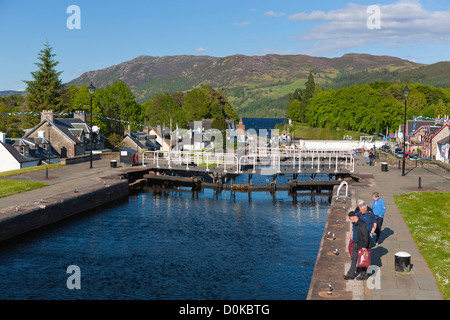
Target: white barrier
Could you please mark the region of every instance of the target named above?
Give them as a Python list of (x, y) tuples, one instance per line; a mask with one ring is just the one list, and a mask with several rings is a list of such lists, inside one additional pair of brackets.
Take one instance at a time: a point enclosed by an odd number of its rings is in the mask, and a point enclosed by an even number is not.
[[(146, 162), (156, 164), (157, 169), (162, 165), (171, 169), (173, 165), (181, 166), (186, 164), (186, 170), (189, 170), (189, 166), (206, 166), (206, 171), (210, 171), (210, 166), (222, 167), (224, 172), (227, 172), (227, 167), (235, 169), (237, 174), (242, 172), (243, 166), (252, 166), (252, 172), (256, 173), (256, 168), (261, 167), (269, 168), (276, 173), (280, 173), (282, 166), (288, 167), (300, 173), (305, 169), (317, 169), (316, 172), (320, 173), (322, 169), (332, 170), (337, 173), (340, 169), (344, 169), (354, 173), (355, 162), (351, 150), (341, 148), (341, 150), (329, 150), (330, 145), (323, 144), (323, 150), (311, 150), (304, 148), (257, 148), (246, 154), (243, 152), (234, 153), (205, 151), (201, 152), (187, 151), (172, 151), (165, 154), (159, 151), (145, 151), (142, 155), (142, 165), (144, 166)], [(316, 143), (315, 147), (320, 147)]]

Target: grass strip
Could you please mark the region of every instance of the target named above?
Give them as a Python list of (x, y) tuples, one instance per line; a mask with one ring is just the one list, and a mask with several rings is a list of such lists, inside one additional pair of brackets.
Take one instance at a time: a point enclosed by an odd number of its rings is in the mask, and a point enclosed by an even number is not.
[(440, 192), (414, 192), (409, 194), (395, 195), (394, 199), (421, 253), (435, 277), (441, 292), (446, 300), (450, 300), (450, 282), (449, 284), (450, 273), (450, 211), (448, 206), (450, 202), (450, 193)]
[(0, 198), (1, 198), (28, 191), (48, 186), (48, 184), (40, 182), (27, 181), (11, 180), (0, 180)]
[(37, 166), (36, 166), (25, 168), (14, 170), (7, 171), (3, 172), (0, 172), (0, 178), (3, 177), (15, 175), (25, 173), (38, 171), (43, 170), (45, 170), (45, 168), (54, 168), (64, 166), (64, 164), (58, 163), (54, 164)]

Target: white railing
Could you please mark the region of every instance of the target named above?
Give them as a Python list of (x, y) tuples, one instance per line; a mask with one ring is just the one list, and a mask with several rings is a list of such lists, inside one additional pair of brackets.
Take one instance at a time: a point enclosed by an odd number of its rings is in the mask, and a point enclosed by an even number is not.
[(293, 169), (300, 173), (306, 170), (316, 169), (317, 174), (326, 168), (329, 173), (332, 170), (337, 173), (340, 169), (344, 169), (354, 173), (355, 162), (354, 158), (350, 150), (313, 150), (298, 148), (259, 148), (251, 151), (247, 154), (240, 152), (235, 153), (217, 152), (174, 151), (163, 153), (159, 151), (145, 151), (142, 155), (142, 167), (146, 164), (156, 164), (156, 167), (172, 168), (173, 166), (184, 167), (187, 171), (194, 166), (198, 167), (200, 165), (204, 167), (206, 171), (210, 171), (210, 168), (215, 167), (223, 168), (223, 171), (231, 170), (237, 173), (241, 173), (244, 166), (252, 168), (252, 173), (256, 173), (256, 169), (266, 168), (278, 173), (281, 172), (282, 167)]

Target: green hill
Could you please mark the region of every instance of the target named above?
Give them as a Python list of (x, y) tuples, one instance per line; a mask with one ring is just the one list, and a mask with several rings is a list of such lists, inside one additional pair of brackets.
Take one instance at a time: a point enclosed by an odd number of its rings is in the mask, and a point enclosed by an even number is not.
[(170, 56), (160, 57), (142, 56), (105, 69), (87, 72), (67, 84), (83, 85), (92, 81), (98, 87), (105, 87), (112, 84), (116, 81), (123, 81), (134, 93), (138, 102), (142, 103), (148, 100), (157, 93), (162, 93), (178, 91), (186, 91), (206, 83), (217, 89), (225, 89), (229, 101), (241, 116), (259, 116), (284, 117), (286, 113), (286, 107), (287, 95), (303, 85), (311, 71), (317, 84), (324, 86), (346, 75), (354, 75), (369, 73), (370, 77), (380, 72), (403, 72), (412, 71), (419, 68), (423, 65), (393, 57), (362, 54), (349, 54), (336, 58), (313, 57), (304, 55), (282, 55), (271, 54), (263, 56), (255, 56), (235, 55), (226, 57), (196, 56)]

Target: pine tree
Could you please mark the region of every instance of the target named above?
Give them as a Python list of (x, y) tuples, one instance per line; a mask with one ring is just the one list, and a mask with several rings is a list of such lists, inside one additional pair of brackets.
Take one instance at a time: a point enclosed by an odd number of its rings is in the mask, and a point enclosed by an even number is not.
[(61, 96), (64, 90), (64, 85), (59, 77), (62, 72), (57, 72), (55, 67), (60, 63), (52, 58), (56, 55), (52, 53), (52, 49), (47, 41), (44, 48), (38, 55), (39, 62), (35, 64), (40, 68), (36, 71), (30, 73), (34, 80), (30, 81), (24, 81), (27, 85), (26, 91), (28, 92), (27, 99), (27, 106), (29, 111), (38, 113), (44, 110), (52, 110), (56, 112), (62, 111), (63, 107)]

